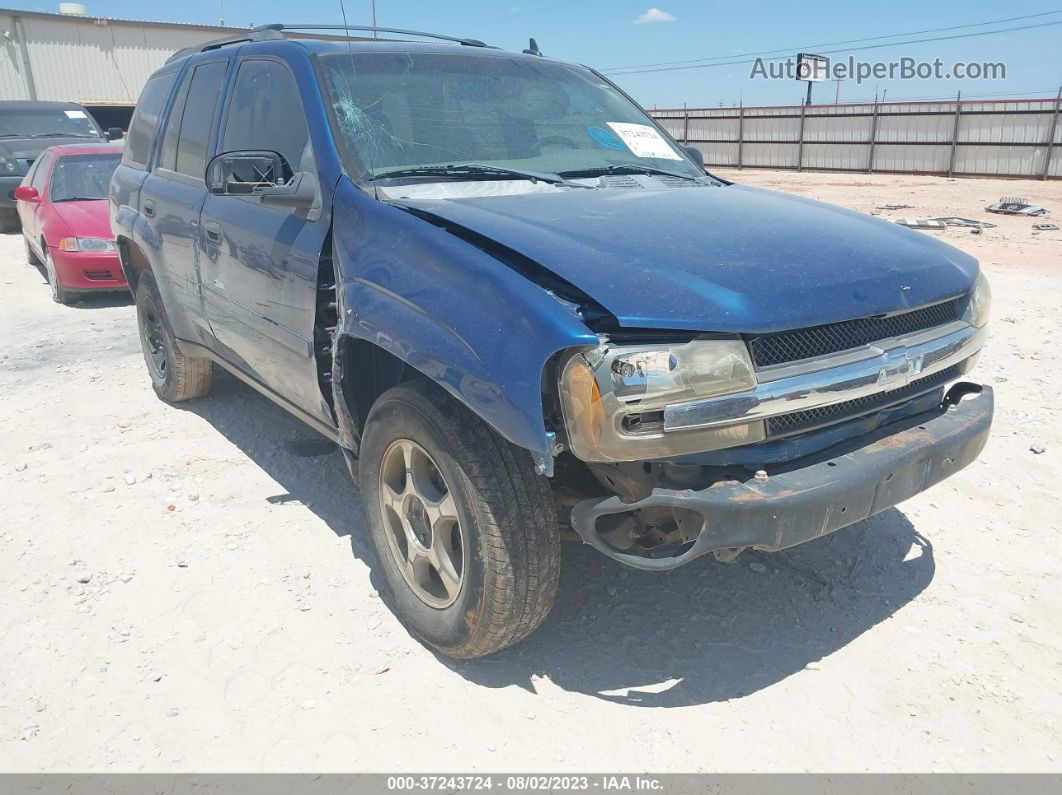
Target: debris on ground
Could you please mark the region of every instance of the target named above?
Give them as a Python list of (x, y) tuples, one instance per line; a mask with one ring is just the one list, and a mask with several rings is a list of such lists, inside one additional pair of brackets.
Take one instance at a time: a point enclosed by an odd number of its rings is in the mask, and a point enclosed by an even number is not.
[(949, 226), (971, 227), (978, 230), (997, 227), (992, 223), (958, 217), (938, 217), (936, 218), (914, 219), (903, 218), (899, 219), (888, 219), (895, 223), (909, 228), (924, 229), (942, 229)]
[(1034, 224), (1032, 228), (1037, 231), (1054, 231), (1059, 230), (1059, 226), (1055, 224), (1049, 223), (1041, 223), (1039, 224)]
[(914, 206), (906, 204), (884, 204), (886, 205), (877, 206), (876, 209), (883, 210), (893, 210), (910, 209)]
[(1035, 454), (1043, 454), (1046, 450), (1046, 445), (1038, 442), (1031, 445), (1029, 449)]
[(1033, 216), (1042, 215), (1048, 211), (1044, 208), (1036, 205), (1031, 205), (1024, 198), (1004, 197), (997, 202), (986, 206), (985, 209), (990, 212), (1004, 214)]

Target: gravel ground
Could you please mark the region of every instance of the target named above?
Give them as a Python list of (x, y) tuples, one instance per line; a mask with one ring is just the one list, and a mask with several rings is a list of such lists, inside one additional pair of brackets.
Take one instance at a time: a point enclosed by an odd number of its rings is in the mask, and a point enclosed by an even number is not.
[(131, 304), (125, 297), (92, 297), (71, 308), (52, 304), (41, 274), (25, 263), (19, 236), (0, 236), (0, 429), (0, 769), (7, 771), (426, 771), (1060, 771), (1062, 611), (1057, 598), (1062, 556), (1057, 500), (1062, 469), (1062, 314), (1062, 236), (1030, 233), (1032, 220), (989, 217), (980, 208), (1002, 195), (1024, 195), (1062, 213), (1062, 184), (745, 171), (727, 177), (871, 210), (885, 202), (917, 205), (900, 216), (962, 215), (999, 222), (978, 237), (958, 229), (937, 233), (983, 259), (995, 293), (993, 336), (978, 372), (997, 394), (996, 429), (981, 460), (941, 486), (867, 522), (785, 553), (744, 556), (728, 566), (707, 558), (664, 576), (628, 570), (581, 546), (566, 547), (558, 603), (546, 624), (524, 644), (486, 660), (458, 663), (439, 658), (408, 636), (381, 600), (357, 495), (340, 458), (321, 438), (235, 380), (222, 374), (208, 398), (171, 408), (154, 398), (142, 363)]

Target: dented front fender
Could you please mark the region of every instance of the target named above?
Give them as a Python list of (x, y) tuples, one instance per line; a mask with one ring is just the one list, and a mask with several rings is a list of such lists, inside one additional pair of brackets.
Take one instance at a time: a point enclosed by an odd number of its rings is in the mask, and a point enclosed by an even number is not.
[[(509, 441), (530, 451), (542, 471), (550, 475), (553, 463), (543, 418), (543, 369), (554, 354), (566, 348), (596, 344), (597, 340), (572, 307), (483, 250), (414, 215), (366, 195), (345, 178), (340, 181), (334, 200), (334, 251), (339, 322), (336, 339), (349, 336), (370, 341), (433, 380)], [(336, 389), (342, 445), (356, 451), (363, 418), (357, 417)], [(335, 382), (360, 376), (356, 373), (338, 373)]]

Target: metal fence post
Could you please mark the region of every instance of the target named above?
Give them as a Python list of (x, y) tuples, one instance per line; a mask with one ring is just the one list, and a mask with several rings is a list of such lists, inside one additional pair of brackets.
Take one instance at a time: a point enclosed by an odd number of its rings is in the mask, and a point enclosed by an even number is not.
[(866, 168), (867, 173), (873, 173), (873, 169), (877, 130), (878, 126), (878, 121), (879, 105), (876, 98), (873, 112), (868, 151), (867, 167)]
[(1062, 86), (1060, 86), (1058, 94), (1056, 98), (1055, 109), (1050, 126), (1047, 141), (1046, 154), (1041, 179), (1044, 180), (1048, 179), (1052, 156), (1055, 145), (1055, 139), (1058, 126), (1059, 114), (1062, 107)]
[(802, 172), (803, 164), (804, 131), (805, 127), (806, 110), (807, 106), (805, 103), (801, 108), (800, 125), (798, 147), (798, 157), (797, 170)]
[(744, 111), (743, 105), (739, 105), (738, 143), (737, 156), (737, 166), (739, 170), (743, 167), (743, 133)]
[(689, 112), (684, 102), (683, 113), (683, 136), (682, 138), (684, 147), (689, 145)]
[(949, 178), (953, 176), (955, 164), (961, 113), (961, 90), (957, 95), (950, 152), (948, 174)]

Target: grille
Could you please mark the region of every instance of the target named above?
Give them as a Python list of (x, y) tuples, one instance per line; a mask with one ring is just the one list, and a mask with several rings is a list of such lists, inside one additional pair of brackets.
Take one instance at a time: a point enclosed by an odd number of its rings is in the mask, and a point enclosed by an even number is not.
[(767, 432), (771, 438), (805, 431), (865, 415), (930, 391), (960, 376), (960, 365), (955, 365), (939, 372), (913, 381), (904, 387), (827, 406), (772, 417), (767, 420)]
[(114, 278), (112, 272), (109, 270), (84, 270), (83, 275), (90, 280), (111, 280)]
[(763, 367), (836, 353), (891, 337), (910, 334), (954, 321), (960, 316), (960, 298), (887, 317), (871, 317), (780, 333), (754, 337), (749, 340), (750, 353), (756, 367)]

